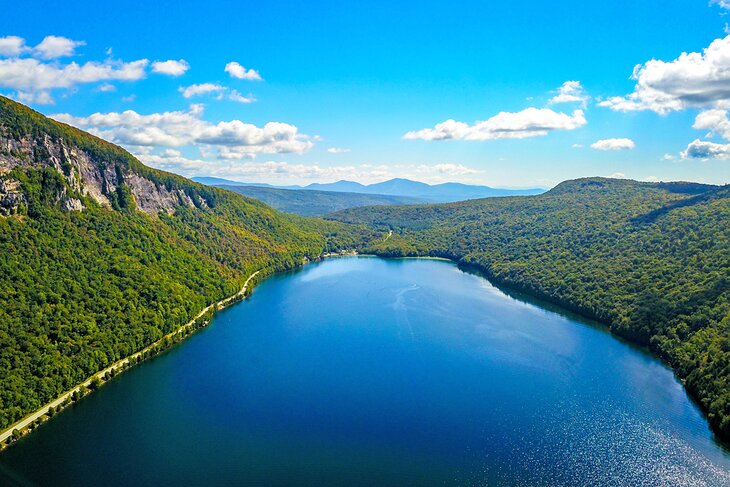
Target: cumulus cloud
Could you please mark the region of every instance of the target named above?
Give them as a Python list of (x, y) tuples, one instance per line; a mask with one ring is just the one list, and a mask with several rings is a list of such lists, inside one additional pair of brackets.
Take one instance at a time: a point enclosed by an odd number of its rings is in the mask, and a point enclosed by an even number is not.
[(17, 36), (7, 36), (5, 37), (0, 37), (0, 56), (18, 56), (30, 49), (25, 45), (25, 39)]
[(664, 161), (668, 161), (675, 160), (676, 158), (673, 154), (665, 153), (662, 157), (661, 159)]
[(710, 5), (717, 5), (722, 8), (725, 9), (730, 9), (730, 0), (710, 0)]
[(627, 179), (627, 177), (624, 173), (618, 172), (616, 172), (608, 176), (608, 178), (619, 179)]
[(241, 94), (235, 89), (229, 92), (228, 97), (229, 100), (237, 102), (246, 104), (255, 102), (256, 98), (252, 95), (245, 96)]
[(650, 110), (662, 114), (691, 107), (718, 108), (730, 108), (730, 36), (721, 39), (717, 39), (701, 52), (682, 53), (677, 59), (671, 61), (651, 60), (634, 68), (632, 79), (636, 81), (634, 90), (630, 95), (611, 97), (598, 104), (617, 111), (631, 111)]
[[(78, 85), (114, 81), (133, 81), (145, 78), (149, 62), (146, 58), (128, 62), (109, 58), (103, 61), (71, 62), (62, 62), (60, 58), (74, 55), (77, 47), (85, 45), (84, 41), (73, 40), (60, 36), (49, 35), (45, 37), (39, 44), (32, 48), (27, 46), (25, 39), (15, 36), (0, 37), (0, 87), (16, 90), (8, 95), (25, 103), (46, 104), (53, 103), (52, 90), (67, 90), (66, 94), (72, 93)], [(99, 86), (99, 91), (111, 91), (114, 87), (107, 82)]]
[(65, 57), (74, 55), (75, 48), (86, 44), (84, 41), (77, 41), (60, 36), (49, 35), (45, 37), (34, 49), (34, 54), (43, 59), (53, 59), (61, 57)]
[(148, 165), (187, 176), (213, 176), (236, 180), (254, 182), (266, 182), (276, 184), (303, 184), (311, 182), (334, 181), (345, 179), (357, 181), (368, 184), (398, 177), (409, 178), (431, 183), (439, 183), (461, 179), (469, 180), (469, 177), (482, 172), (459, 164), (445, 163), (432, 165), (418, 164), (365, 164), (334, 166), (324, 166), (320, 164), (305, 164), (280, 161), (244, 161), (224, 160), (213, 161), (185, 157), (178, 151), (164, 151), (150, 151), (137, 153), (138, 157)]
[(14, 97), (19, 102), (27, 104), (49, 105), (56, 103), (51, 94), (47, 91), (30, 92), (18, 91)]
[(233, 78), (256, 81), (258, 80), (263, 80), (257, 70), (251, 69), (247, 69), (237, 62), (228, 62), (223, 70), (228, 73)]
[(700, 130), (709, 130), (708, 136), (719, 135), (727, 140), (730, 140), (730, 121), (726, 110), (713, 109), (701, 112), (696, 116), (693, 128)]
[[(708, 130), (707, 136), (710, 137), (716, 135), (730, 141), (730, 123), (727, 110), (713, 109), (701, 112), (696, 116), (693, 128), (700, 130)], [(730, 159), (730, 144), (723, 144), (697, 139), (688, 145), (686, 149), (679, 155), (684, 159)]]
[(606, 151), (629, 150), (635, 148), (635, 144), (634, 141), (628, 138), (613, 138), (609, 139), (605, 139), (599, 140), (591, 144), (591, 148), (602, 151)]
[(113, 85), (108, 83), (106, 83), (99, 86), (98, 89), (101, 92), (115, 92), (117, 87)]
[(333, 147), (331, 147), (327, 149), (327, 153), (338, 154), (343, 153), (347, 153), (351, 152), (351, 149), (347, 148)]
[(177, 90), (182, 93), (183, 97), (188, 98), (209, 94), (213, 93), (217, 93), (219, 94), (227, 90), (227, 88), (219, 84), (213, 83), (203, 83), (199, 84), (194, 84), (187, 87), (181, 87)]
[(0, 86), (19, 90), (32, 91), (38, 91), (59, 88), (69, 88), (78, 84), (115, 80), (137, 80), (145, 77), (145, 71), (148, 61), (144, 59), (126, 63), (121, 61), (89, 62), (78, 64), (74, 62), (65, 65), (44, 63), (36, 59), (30, 58), (9, 58), (0, 60)]
[(696, 139), (688, 145), (685, 151), (681, 152), (681, 157), (684, 159), (730, 159), (730, 144), (720, 144), (707, 141), (703, 141)]
[(62, 36), (48, 35), (40, 43), (33, 48), (27, 46), (24, 38), (17, 36), (12, 36), (0, 37), (0, 56), (7, 57), (17, 57), (26, 54), (30, 54), (35, 58), (49, 60), (64, 57), (73, 56), (77, 47), (85, 45), (85, 41), (77, 41)]
[(423, 165), (418, 167), (422, 172), (425, 168), (426, 172), (432, 168), (436, 172), (443, 175), (456, 176), (461, 176), (475, 174), (479, 173), (480, 171), (473, 168), (470, 168), (461, 164), (447, 163), (442, 163), (431, 166), (427, 166)]
[(151, 64), (152, 72), (176, 77), (185, 73), (190, 67), (188, 62), (183, 59), (178, 60), (156, 61)]
[(192, 105), (189, 111), (178, 111), (155, 113), (144, 115), (132, 110), (121, 112), (96, 113), (86, 117), (78, 117), (67, 114), (51, 115), (55, 119), (86, 130), (109, 141), (130, 147), (151, 147), (176, 148), (193, 145), (198, 146), (202, 153), (212, 155), (220, 159), (235, 159), (254, 158), (257, 154), (286, 153), (302, 153), (307, 151), (314, 145), (309, 136), (300, 133), (295, 125), (277, 122), (268, 122), (262, 128), (239, 120), (223, 121), (216, 124), (203, 120), (203, 105)]
[(548, 101), (549, 104), (568, 103), (580, 103), (584, 108), (587, 104), (589, 98), (580, 82), (581, 81), (565, 81), (558, 90), (558, 93)]
[(221, 100), (225, 98), (232, 101), (239, 103), (247, 104), (255, 102), (256, 98), (251, 94), (245, 96), (236, 90), (216, 83), (203, 83), (187, 86), (189, 87), (179, 87), (178, 91), (182, 93), (183, 97), (188, 98), (214, 94), (216, 99)]
[(582, 110), (575, 110), (572, 115), (556, 112), (550, 109), (528, 108), (519, 112), (502, 112), (484, 121), (479, 121), (472, 125), (451, 119), (436, 125), (435, 127), (408, 132), (402, 137), (407, 140), (472, 140), (479, 141), (501, 139), (519, 139), (547, 135), (550, 131), (561, 130), (573, 130), (583, 126), (587, 123)]

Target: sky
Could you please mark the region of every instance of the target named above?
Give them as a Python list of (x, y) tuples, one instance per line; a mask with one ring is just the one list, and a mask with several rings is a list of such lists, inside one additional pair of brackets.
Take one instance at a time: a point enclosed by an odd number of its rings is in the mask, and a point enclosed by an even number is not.
[(730, 184), (730, 0), (683, 0), (591, 2), (567, 0), (559, 2), (416, 1), (204, 2), (67, 2), (25, 0), (4, 3), (0, 17), (0, 92), (54, 118), (121, 145), (148, 165), (187, 176), (214, 176), (248, 182), (303, 184), (348, 179), (368, 184), (399, 176), (431, 183), (454, 181), (504, 187), (550, 187), (564, 180), (589, 176), (621, 177), (651, 181), (687, 180), (717, 184)]

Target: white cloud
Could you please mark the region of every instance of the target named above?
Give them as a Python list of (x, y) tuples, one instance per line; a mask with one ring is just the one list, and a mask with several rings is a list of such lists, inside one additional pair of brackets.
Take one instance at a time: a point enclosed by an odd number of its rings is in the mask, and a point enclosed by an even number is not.
[(720, 144), (696, 139), (688, 145), (685, 151), (681, 152), (681, 157), (684, 159), (730, 159), (730, 144)]
[(54, 104), (56, 102), (48, 91), (26, 92), (22, 91), (18, 91), (14, 96), (19, 102), (27, 104), (48, 105)]
[(323, 166), (319, 164), (298, 164), (281, 161), (210, 161), (202, 159), (191, 159), (171, 151), (139, 152), (137, 156), (148, 165), (187, 176), (212, 176), (251, 182), (266, 182), (274, 184), (305, 184), (311, 182), (336, 181), (343, 179), (357, 181), (367, 184), (398, 177), (414, 179), (430, 183), (441, 183), (459, 179), (471, 181), (468, 177), (482, 172), (459, 164), (446, 163), (431, 165), (397, 164), (383, 164), (379, 165), (367, 164), (336, 166)]
[(241, 95), (236, 89), (230, 91), (228, 95), (228, 99), (237, 102), (246, 104), (255, 102), (256, 98), (252, 95), (245, 96)]
[(190, 67), (188, 62), (183, 59), (178, 60), (156, 61), (151, 64), (152, 72), (176, 77), (185, 73)]
[(655, 176), (648, 176), (643, 179), (643, 180), (647, 182), (660, 182), (660, 178), (659, 178)]
[(583, 126), (587, 123), (582, 110), (575, 110), (572, 115), (556, 112), (550, 109), (528, 108), (519, 112), (502, 112), (484, 121), (479, 121), (472, 125), (450, 119), (433, 127), (407, 133), (402, 137), (407, 140), (474, 140), (479, 141), (501, 139), (517, 139), (547, 135), (550, 131), (559, 130), (573, 130)]
[(252, 95), (245, 96), (236, 90), (229, 90), (229, 88), (216, 83), (203, 83), (201, 84), (196, 84), (185, 87), (181, 87), (177, 90), (182, 93), (185, 98), (190, 98), (205, 95), (214, 94), (216, 95), (216, 99), (221, 100), (225, 97), (229, 100), (240, 103), (248, 104), (256, 101), (256, 98)]
[(347, 153), (351, 152), (351, 149), (347, 148), (331, 147), (327, 149), (327, 153), (338, 154), (343, 153)]
[(60, 36), (49, 35), (45, 37), (34, 49), (34, 54), (43, 59), (53, 59), (61, 57), (65, 57), (74, 55), (75, 48), (86, 44), (84, 41), (76, 41)]
[(608, 178), (619, 179), (627, 179), (627, 177), (624, 173), (618, 172), (617, 172), (608, 176)]
[(726, 9), (730, 9), (730, 0), (710, 0), (710, 5), (715, 5), (715, 4), (722, 8)]
[(117, 87), (113, 85), (108, 83), (106, 83), (99, 86), (98, 89), (101, 92), (115, 92)]
[(693, 128), (700, 130), (710, 130), (709, 137), (715, 134), (719, 135), (727, 140), (730, 140), (730, 121), (726, 110), (712, 109), (714, 110), (707, 110), (700, 113), (696, 116)]
[(580, 103), (585, 108), (590, 97), (586, 94), (584, 89), (580, 82), (581, 81), (565, 81), (558, 90), (558, 93), (548, 101), (549, 104), (568, 103), (575, 102)]
[(89, 62), (80, 65), (74, 62), (65, 65), (44, 63), (38, 60), (30, 58), (11, 58), (7, 59), (0, 59), (0, 86), (25, 91), (38, 91), (59, 88), (70, 88), (77, 84), (114, 80), (137, 80), (145, 77), (145, 69), (148, 63), (146, 59), (139, 60), (127, 63), (121, 61)]
[(225, 72), (229, 73), (230, 76), (238, 79), (251, 80), (263, 80), (257, 70), (251, 69), (247, 69), (237, 62), (236, 61), (227, 63), (224, 69)]
[(0, 56), (18, 56), (30, 49), (25, 45), (25, 39), (17, 36), (7, 36), (5, 37), (0, 37)]
[(120, 99), (124, 102), (132, 102), (136, 100), (136, 94), (130, 94), (132, 95), (125, 96)]
[(721, 39), (716, 39), (702, 52), (683, 53), (676, 59), (672, 61), (651, 60), (635, 67), (632, 76), (636, 83), (634, 91), (626, 96), (612, 97), (598, 104), (616, 111), (628, 111), (651, 110), (661, 114), (693, 107), (717, 108), (730, 107), (730, 36)]
[(591, 148), (602, 151), (606, 151), (629, 150), (635, 148), (635, 144), (633, 140), (626, 138), (613, 138), (609, 139), (605, 139), (599, 140), (591, 144)]
[(676, 158), (673, 154), (665, 153), (662, 157), (661, 159), (664, 161), (668, 161), (675, 160)]
[(570, 146), (573, 148), (582, 148), (584, 147), (583, 144), (577, 143), (575, 143)]
[(443, 175), (456, 176), (475, 174), (479, 173), (481, 171), (460, 164), (448, 163), (442, 163), (431, 166), (422, 165), (418, 167), (422, 170), (427, 172), (432, 169), (438, 173)]
[(260, 127), (237, 120), (225, 121), (214, 124), (202, 119), (203, 111), (202, 105), (192, 105), (189, 111), (179, 111), (156, 113), (143, 115), (131, 110), (122, 112), (96, 113), (86, 117), (77, 117), (67, 114), (51, 115), (57, 120), (79, 127), (107, 140), (129, 147), (152, 147), (175, 148), (194, 145), (200, 149), (201, 153), (223, 159), (234, 159), (253, 158), (258, 154), (285, 153), (302, 153), (308, 151), (314, 144), (307, 135), (299, 133), (297, 127), (286, 123), (270, 122)]
[(161, 155), (165, 157), (181, 157), (182, 155), (181, 151), (173, 149), (165, 149), (161, 151)]
[(219, 84), (213, 83), (204, 83), (200, 84), (194, 84), (187, 87), (181, 87), (177, 90), (182, 93), (183, 97), (187, 98), (214, 93), (220, 93), (227, 90), (227, 88)]

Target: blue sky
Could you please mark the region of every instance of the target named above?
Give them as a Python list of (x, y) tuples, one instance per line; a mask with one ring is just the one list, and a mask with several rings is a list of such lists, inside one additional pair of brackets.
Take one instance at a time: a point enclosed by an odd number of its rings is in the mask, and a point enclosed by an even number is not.
[(460, 181), (508, 187), (549, 186), (573, 177), (623, 175), (634, 179), (730, 182), (730, 41), (726, 33), (730, 1), (683, 0), (655, 2), (344, 2), (127, 2), (101, 6), (96, 2), (16, 2), (5, 6), (0, 21), (0, 91), (60, 120), (77, 125), (124, 146), (148, 164), (188, 176), (212, 175), (245, 181), (285, 184), (352, 179), (367, 183), (399, 176), (431, 182)]

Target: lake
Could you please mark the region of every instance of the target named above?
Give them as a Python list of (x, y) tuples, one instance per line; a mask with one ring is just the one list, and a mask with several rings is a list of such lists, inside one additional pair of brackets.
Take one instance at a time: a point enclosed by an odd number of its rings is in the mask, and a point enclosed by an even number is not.
[(384, 260), (372, 257), (334, 258), (264, 280), (249, 299), (219, 313), (210, 326), (159, 357), (131, 369), (53, 419), (0, 455), (0, 479), (22, 485), (502, 485), (730, 485), (730, 455), (713, 438), (705, 419), (669, 369), (654, 357), (613, 337), (602, 327), (551, 307), (505, 293), (480, 276), (462, 271), (451, 262), (423, 259)]

